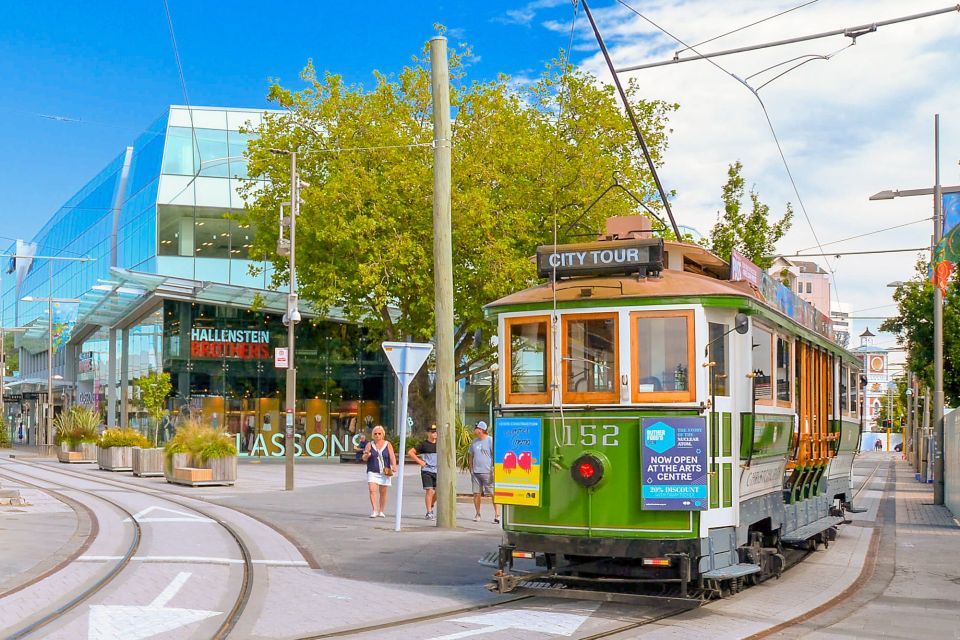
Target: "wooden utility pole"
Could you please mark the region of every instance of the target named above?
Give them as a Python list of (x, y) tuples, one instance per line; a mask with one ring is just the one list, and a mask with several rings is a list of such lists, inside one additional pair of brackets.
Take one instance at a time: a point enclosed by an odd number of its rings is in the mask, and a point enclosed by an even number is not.
[(437, 493), (438, 497), (437, 526), (443, 528), (456, 528), (456, 436), (455, 373), (453, 333), (452, 246), (451, 229), (451, 137), (447, 40), (443, 35), (430, 39), (434, 137), (434, 190), (433, 199), (435, 324), (436, 382), (436, 415), (439, 434), (438, 445)]

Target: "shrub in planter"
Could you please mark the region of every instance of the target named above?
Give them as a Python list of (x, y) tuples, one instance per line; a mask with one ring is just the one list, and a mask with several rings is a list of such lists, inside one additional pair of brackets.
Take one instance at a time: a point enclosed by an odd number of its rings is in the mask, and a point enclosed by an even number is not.
[(57, 457), (63, 462), (90, 462), (95, 461), (97, 456), (96, 445), (98, 439), (97, 429), (101, 421), (99, 414), (84, 407), (73, 407), (68, 411), (56, 416), (54, 420), (55, 432), (55, 443), (61, 447)]
[(101, 469), (113, 471), (132, 470), (133, 447), (149, 447), (150, 443), (140, 432), (129, 428), (114, 428), (105, 430), (98, 441), (98, 463)]
[(189, 460), (189, 466), (212, 469), (212, 482), (222, 481), (233, 482), (236, 476), (236, 459), (237, 451), (233, 439), (229, 435), (195, 422), (188, 422), (181, 426), (175, 435), (164, 448), (165, 473), (169, 479), (175, 475), (175, 470), (179, 465), (175, 463), (174, 457), (184, 459), (176, 454), (186, 454)]

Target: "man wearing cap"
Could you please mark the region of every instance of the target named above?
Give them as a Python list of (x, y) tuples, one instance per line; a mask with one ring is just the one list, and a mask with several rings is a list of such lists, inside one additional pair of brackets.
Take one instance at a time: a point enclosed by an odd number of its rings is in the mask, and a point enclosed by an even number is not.
[(425, 491), (426, 519), (431, 520), (435, 518), (434, 509), (437, 499), (436, 491), (437, 481), (437, 440), (438, 434), (436, 425), (432, 425), (427, 432), (427, 440), (421, 442), (415, 447), (410, 448), (408, 454), (415, 462), (421, 466), (421, 475), (422, 485)]
[[(480, 507), (482, 495), (493, 495), (493, 447), (492, 438), (489, 437), (487, 424), (481, 420), (477, 424), (474, 429), (476, 437), (470, 445), (468, 451), (468, 457), (472, 480), (473, 495), (476, 512), (475, 521), (481, 521)], [(500, 509), (498, 503), (493, 503), (495, 515), (493, 522), (498, 525), (500, 521)]]

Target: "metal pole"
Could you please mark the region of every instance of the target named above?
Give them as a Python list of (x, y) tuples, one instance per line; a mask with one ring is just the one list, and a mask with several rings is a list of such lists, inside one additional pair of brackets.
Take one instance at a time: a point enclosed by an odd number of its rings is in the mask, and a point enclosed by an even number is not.
[(454, 315), (453, 307), (451, 215), (451, 136), (447, 39), (437, 35), (430, 40), (434, 142), (433, 226), (436, 368), (436, 412), (438, 428), (438, 495), (437, 526), (443, 528), (456, 528), (456, 434), (455, 373), (453, 331)]
[(401, 380), (400, 403), (398, 430), (400, 438), (399, 445), (399, 449), (396, 453), (398, 464), (396, 472), (398, 480), (395, 515), (395, 531), (401, 531), (401, 523), (404, 477), (404, 466), (406, 454), (406, 429), (408, 397), (409, 380)]
[[(943, 347), (943, 295), (939, 287), (934, 286), (934, 383), (933, 406), (934, 450), (934, 505), (944, 505), (944, 465), (943, 456), (944, 432)], [(934, 197), (934, 242), (935, 252), (942, 238), (942, 198), (939, 165), (939, 114), (935, 114), (935, 174)]]
[(48, 319), (48, 342), (47, 363), (48, 367), (47, 378), (47, 389), (46, 406), (47, 410), (46, 421), (46, 431), (42, 444), (47, 445), (52, 444), (53, 422), (53, 380), (52, 325), (53, 300), (52, 277), (52, 262), (48, 262), (50, 266), (49, 273)]
[(290, 249), (289, 262), (289, 288), (287, 308), (288, 348), (288, 367), (286, 373), (286, 403), (285, 446), (285, 491), (294, 490), (294, 433), (296, 390), (295, 345), (295, 328), (296, 324), (293, 311), (297, 310), (297, 286), (295, 266), (295, 235), (296, 217), (299, 207), (299, 195), (296, 159), (296, 152), (291, 152), (291, 185), (290, 189), (291, 199), (289, 230)]

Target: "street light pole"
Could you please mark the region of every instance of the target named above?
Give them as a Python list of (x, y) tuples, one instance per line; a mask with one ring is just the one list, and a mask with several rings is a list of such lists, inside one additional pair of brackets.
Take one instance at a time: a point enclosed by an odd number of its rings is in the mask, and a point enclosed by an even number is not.
[(289, 223), (289, 289), (287, 303), (286, 324), (287, 324), (288, 364), (286, 374), (286, 406), (285, 443), (285, 491), (294, 490), (294, 440), (296, 413), (295, 409), (297, 376), (295, 365), (295, 326), (299, 319), (295, 253), (296, 218), (299, 210), (299, 179), (297, 173), (297, 155), (294, 151), (289, 153), (291, 162), (290, 175), (291, 184), (290, 191), (291, 197)]
[[(934, 286), (934, 382), (933, 415), (934, 437), (934, 505), (944, 505), (944, 463), (943, 459), (944, 429), (943, 352), (943, 294), (939, 286)], [(935, 174), (934, 197), (934, 252), (941, 241), (943, 228), (942, 213), (942, 194), (940, 180), (939, 157), (939, 114), (935, 114)]]

